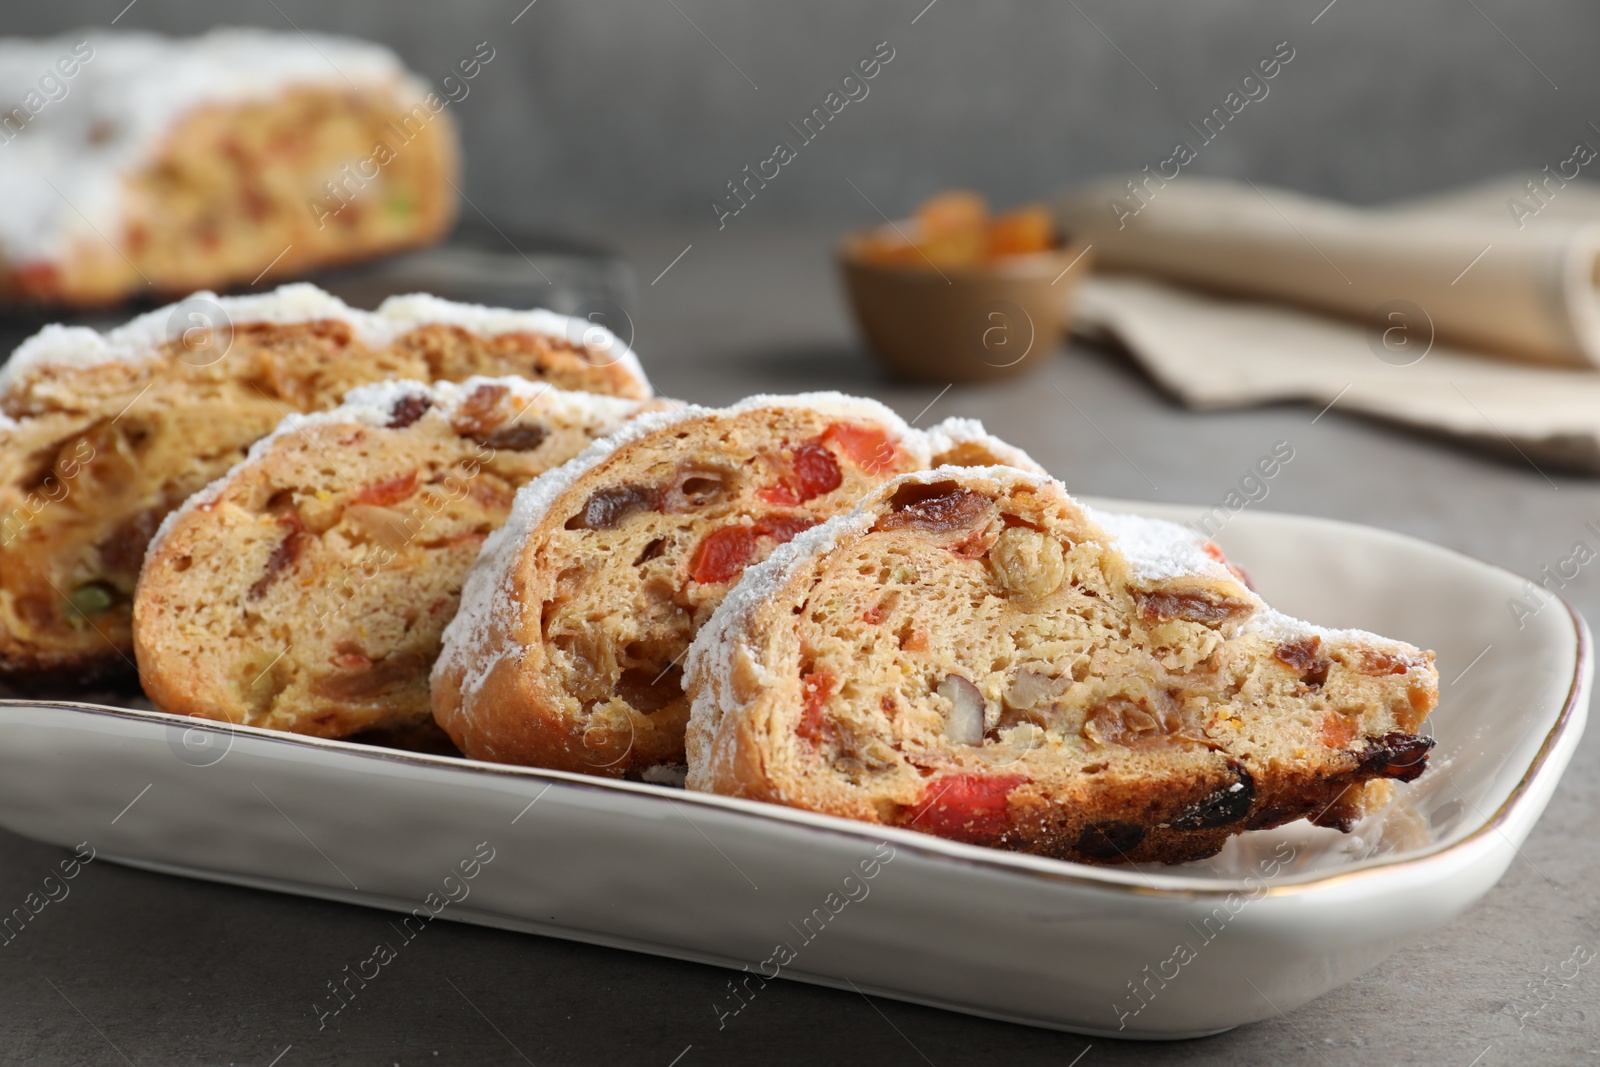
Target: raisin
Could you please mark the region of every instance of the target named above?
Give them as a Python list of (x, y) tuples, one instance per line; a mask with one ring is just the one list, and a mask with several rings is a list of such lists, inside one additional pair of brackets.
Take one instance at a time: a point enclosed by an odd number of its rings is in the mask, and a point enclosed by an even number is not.
[(635, 567), (660, 557), (663, 552), (666, 542), (664, 538), (655, 538), (648, 543), (634, 562)]
[(415, 469), (405, 474), (366, 487), (357, 494), (351, 503), (373, 505), (382, 507), (389, 506), (407, 498), (415, 491), (419, 476)]
[(1317, 655), (1320, 645), (1320, 638), (1314, 635), (1305, 639), (1280, 645), (1274, 650), (1274, 657), (1291, 668), (1301, 672), (1309, 671), (1317, 663)]
[(297, 513), (290, 513), (278, 518), (278, 524), (285, 529), (284, 536), (269, 555), (262, 574), (249, 590), (248, 599), (259, 600), (281, 573), (295, 563), (309, 538)]
[(611, 530), (616, 528), (631, 515), (641, 511), (655, 509), (659, 496), (658, 490), (638, 485), (625, 485), (619, 487), (596, 490), (589, 498), (582, 511), (565, 522), (565, 529)]
[(1112, 821), (1092, 824), (1085, 827), (1073, 847), (1074, 851), (1083, 858), (1094, 860), (1112, 860), (1124, 858), (1141, 843), (1145, 833), (1144, 828), (1136, 824)]
[(1240, 764), (1230, 761), (1229, 768), (1235, 775), (1235, 781), (1212, 792), (1205, 797), (1187, 806), (1169, 825), (1179, 830), (1207, 829), (1230, 825), (1246, 818), (1251, 810), (1255, 797), (1254, 781), (1249, 772)]
[(865, 427), (842, 423), (833, 423), (824, 432), (821, 439), (836, 443), (844, 454), (859, 468), (871, 474), (880, 474), (892, 469), (898, 458), (896, 446), (885, 431), (877, 427)]
[(929, 782), (920, 801), (908, 809), (902, 825), (952, 839), (980, 842), (1003, 835), (1012, 826), (1007, 803), (1009, 796), (1026, 778), (1015, 775), (955, 774), (942, 776)]
[(431, 398), (414, 394), (407, 396), (396, 402), (391, 411), (391, 417), (386, 426), (390, 429), (400, 429), (410, 426), (421, 418), (433, 405)]
[(542, 423), (530, 421), (505, 425), (486, 433), (476, 433), (469, 435), (471, 439), (482, 445), (495, 450), (518, 451), (531, 451), (538, 448), (548, 437), (549, 429)]
[(622, 672), (615, 686), (615, 693), (638, 712), (652, 714), (666, 708), (675, 700), (682, 696), (682, 668), (674, 663), (665, 669), (652, 668), (630, 668)]
[(461, 435), (476, 438), (490, 433), (503, 422), (499, 410), (502, 401), (510, 392), (505, 385), (483, 384), (475, 388), (459, 405), (453, 419), (454, 428)]
[(1314, 635), (1299, 641), (1278, 645), (1274, 651), (1274, 657), (1288, 666), (1302, 673), (1312, 670), (1318, 663), (1318, 653), (1320, 646), (1320, 638)]
[(686, 513), (709, 505), (725, 494), (731, 477), (729, 473), (718, 469), (695, 466), (687, 466), (679, 470), (672, 485), (662, 495), (659, 507), (669, 513)]
[(1103, 745), (1114, 744), (1137, 750), (1155, 750), (1177, 746), (1190, 739), (1183, 735), (1183, 723), (1173, 701), (1168, 701), (1173, 706), (1151, 708), (1143, 697), (1138, 702), (1122, 697), (1115, 697), (1091, 710), (1087, 715), (1082, 732), (1089, 739)]
[(1154, 593), (1134, 593), (1143, 619), (1162, 622), (1180, 620), (1214, 626), (1230, 618), (1247, 614), (1253, 609), (1249, 604), (1225, 598), (1215, 598), (1197, 593), (1158, 592)]
[(1429, 751), (1436, 745), (1432, 738), (1393, 731), (1378, 739), (1367, 739), (1363, 751), (1358, 754), (1361, 770), (1367, 774), (1409, 782), (1420, 776), (1426, 768)]
[(891, 513), (878, 520), (877, 529), (888, 530), (911, 527), (937, 533), (947, 532), (972, 527), (983, 516), (990, 504), (989, 497), (961, 487), (952, 482), (943, 481), (932, 483), (910, 483), (901, 487), (890, 500)]
[(1375, 676), (1404, 675), (1414, 664), (1406, 657), (1384, 652), (1362, 651), (1360, 669), (1362, 673)]
[(160, 510), (152, 508), (143, 510), (119, 523), (114, 529), (98, 546), (102, 566), (111, 574), (132, 580), (137, 578), (149, 543), (165, 514)]

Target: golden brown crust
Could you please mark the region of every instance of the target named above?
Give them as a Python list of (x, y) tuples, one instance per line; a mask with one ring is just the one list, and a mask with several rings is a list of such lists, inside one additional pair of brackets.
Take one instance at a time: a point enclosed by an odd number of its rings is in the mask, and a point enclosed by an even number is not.
[[(318, 269), (433, 243), (447, 232), (456, 215), (459, 148), (452, 118), (443, 110), (419, 125), (409, 103), (389, 93), (301, 86), (268, 101), (198, 107), (176, 124), (150, 163), (127, 181), (127, 207), (121, 232), (83, 239), (62, 260), (0, 264), (0, 300), (85, 308), (111, 306), (136, 293), (157, 298), (299, 276)], [(372, 177), (351, 177), (343, 169), (354, 160), (372, 160)], [(395, 134), (409, 118), (409, 141)], [(338, 177), (337, 197), (327, 189), (331, 177)]]
[(246, 450), (290, 413), (331, 409), (351, 387), (391, 378), (459, 380), (471, 375), (518, 375), (568, 389), (640, 397), (650, 390), (628, 362), (597, 356), (561, 337), (525, 332), (489, 336), (442, 322), (415, 326), (389, 343), (367, 342), (347, 322), (333, 318), (286, 324), (256, 321), (235, 322), (224, 354), (214, 359), (204, 339), (172, 340), (144, 358), (86, 365), (56, 363), (30, 368), (0, 398), (0, 413), (17, 420), (0, 428), (0, 681), (40, 692), (51, 677), (116, 675), (132, 658), (128, 611), (145, 547), (164, 515), (243, 458)]
[(1223, 567), (1206, 560), (1193, 536), (1172, 526), (1175, 552), (1158, 567), (1139, 561), (1076, 506), (1055, 483), (993, 469), (908, 476), (875, 493), (858, 512), (805, 536), (745, 579), (690, 651), (687, 686), (695, 702), (688, 734), (689, 786), (984, 844), (1097, 863), (1179, 862), (1211, 855), (1233, 834), (1304, 818), (1343, 829), (1389, 797), (1387, 780), (1408, 781), (1422, 771), (1431, 742), (1414, 735), (1438, 698), (1431, 653), (1365, 634), (1317, 630), (1271, 612)]

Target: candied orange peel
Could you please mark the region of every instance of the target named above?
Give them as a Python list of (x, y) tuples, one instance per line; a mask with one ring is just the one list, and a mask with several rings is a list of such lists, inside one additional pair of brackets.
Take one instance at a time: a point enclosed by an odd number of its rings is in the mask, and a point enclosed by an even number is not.
[(951, 190), (934, 195), (919, 206), (910, 228), (889, 226), (872, 231), (863, 238), (859, 247), (861, 258), (876, 264), (948, 267), (977, 266), (1016, 256), (1022, 256), (1053, 250), (1061, 245), (1051, 213), (1043, 204), (1030, 204), (993, 216), (981, 194), (967, 190)]

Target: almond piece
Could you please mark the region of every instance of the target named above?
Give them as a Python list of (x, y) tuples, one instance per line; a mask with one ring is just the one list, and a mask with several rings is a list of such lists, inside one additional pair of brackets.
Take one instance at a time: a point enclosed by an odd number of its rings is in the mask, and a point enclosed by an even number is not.
[(982, 745), (985, 725), (985, 703), (982, 693), (973, 682), (955, 674), (948, 674), (936, 689), (938, 694), (951, 702), (952, 707), (946, 719), (946, 736), (952, 743), (968, 745)]

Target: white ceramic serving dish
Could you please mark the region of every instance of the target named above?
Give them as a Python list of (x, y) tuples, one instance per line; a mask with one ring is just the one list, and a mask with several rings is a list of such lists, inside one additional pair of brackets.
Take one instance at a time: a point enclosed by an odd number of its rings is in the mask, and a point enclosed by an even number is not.
[[(1584, 621), (1552, 597), (1519, 627), (1507, 600), (1534, 605), (1521, 578), (1468, 557), (1395, 534), (1329, 521), (1247, 512), (1235, 516), (1217, 539), (1276, 607), (1329, 626), (1361, 626), (1437, 650), (1443, 699), (1431, 722), (1438, 743), (1429, 771), (1386, 812), (1347, 836), (1302, 824), (1241, 837), (1212, 860), (1172, 868), (1097, 868), (991, 850), (762, 804), (647, 785), (392, 751), (109, 707), (8, 701), (0, 705), (0, 825), (64, 847), (87, 841), (103, 857), (158, 870), (632, 949), (846, 988), (1035, 1025), (1120, 1037), (1177, 1038), (1208, 1034), (1290, 1010), (1362, 973), (1472, 904), (1498, 880), (1544, 808), (1581, 735), (1590, 693), (1591, 655)], [(1183, 521), (1196, 508), (1099, 503)], [(462, 879), (460, 866), (491, 851), (493, 858)], [(760, 977), (732, 977), (755, 991)], [(731, 991), (717, 1012), (739, 1007)]]

